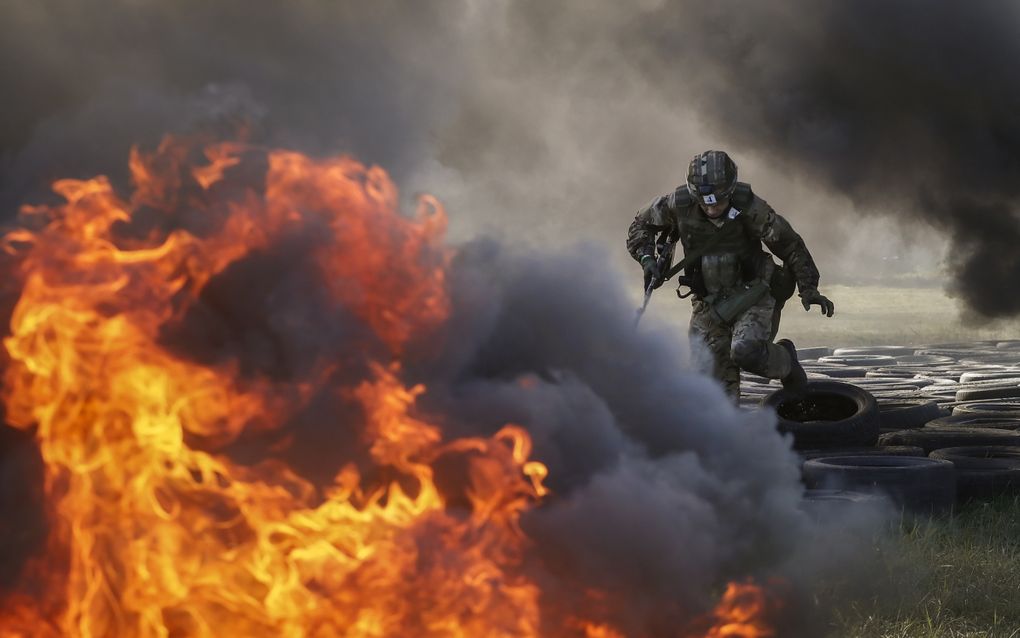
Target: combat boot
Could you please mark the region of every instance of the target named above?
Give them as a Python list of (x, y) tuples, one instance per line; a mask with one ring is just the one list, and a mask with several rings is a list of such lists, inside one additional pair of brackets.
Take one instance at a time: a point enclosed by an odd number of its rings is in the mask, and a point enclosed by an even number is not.
[(807, 390), (807, 376), (805, 371), (799, 361), (795, 346), (789, 339), (782, 339), (775, 342), (776, 345), (785, 349), (789, 353), (791, 365), (790, 372), (780, 380), (785, 390), (795, 395), (801, 395)]

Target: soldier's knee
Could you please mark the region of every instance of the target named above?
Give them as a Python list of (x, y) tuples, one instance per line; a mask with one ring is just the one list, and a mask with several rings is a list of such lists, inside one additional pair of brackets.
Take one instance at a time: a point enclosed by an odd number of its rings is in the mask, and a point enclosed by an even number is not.
[(752, 372), (758, 372), (764, 369), (766, 365), (768, 357), (767, 343), (761, 340), (741, 339), (737, 339), (732, 342), (731, 347), (731, 359), (742, 369)]

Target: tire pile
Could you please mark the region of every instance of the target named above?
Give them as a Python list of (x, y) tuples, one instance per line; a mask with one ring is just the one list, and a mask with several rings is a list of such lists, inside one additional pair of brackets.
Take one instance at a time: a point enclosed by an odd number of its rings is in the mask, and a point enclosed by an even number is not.
[(780, 431), (790, 434), (803, 461), (802, 472), (808, 500), (853, 502), (884, 497), (907, 511), (924, 514), (948, 512), (956, 502), (1020, 493), (1020, 340), (941, 344), (921, 347), (804, 348), (797, 353), (809, 377), (808, 392), (797, 398), (756, 376), (743, 376), (741, 405), (775, 409)]

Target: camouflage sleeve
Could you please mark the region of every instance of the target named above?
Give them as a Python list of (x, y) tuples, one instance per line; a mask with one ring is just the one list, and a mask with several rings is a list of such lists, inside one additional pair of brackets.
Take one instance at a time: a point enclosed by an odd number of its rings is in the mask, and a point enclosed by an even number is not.
[(629, 228), (626, 242), (627, 250), (634, 259), (640, 262), (641, 258), (646, 255), (655, 256), (655, 244), (657, 233), (670, 227), (668, 209), (668, 198), (664, 196), (655, 198), (650, 204), (639, 211)]
[(819, 273), (814, 261), (803, 240), (786, 219), (774, 211), (763, 199), (756, 197), (748, 213), (754, 230), (772, 253), (783, 261), (784, 266), (792, 271), (797, 281), (801, 294), (810, 289), (817, 290), (819, 279)]

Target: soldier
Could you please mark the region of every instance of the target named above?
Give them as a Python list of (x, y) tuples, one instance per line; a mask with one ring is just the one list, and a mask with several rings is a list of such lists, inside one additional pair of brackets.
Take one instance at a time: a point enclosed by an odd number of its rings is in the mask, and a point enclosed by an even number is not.
[[(679, 240), (686, 257), (682, 285), (691, 286), (688, 294), (693, 303), (690, 331), (691, 339), (701, 339), (712, 353), (714, 373), (735, 401), (739, 399), (740, 369), (768, 378), (781, 379), (784, 387), (795, 392), (803, 392), (807, 376), (799, 363), (793, 343), (786, 339), (772, 343), (778, 329), (780, 311), (796, 282), (804, 309), (819, 305), (824, 316), (832, 317), (835, 305), (818, 291), (819, 273), (803, 241), (788, 222), (752, 191), (750, 185), (737, 181), (737, 167), (724, 151), (707, 151), (694, 157), (690, 164), (686, 184), (652, 202), (639, 212), (628, 230), (627, 251), (643, 266), (646, 287), (656, 288), (664, 282), (671, 261), (670, 246)], [(762, 243), (784, 263), (779, 267), (762, 248)]]

